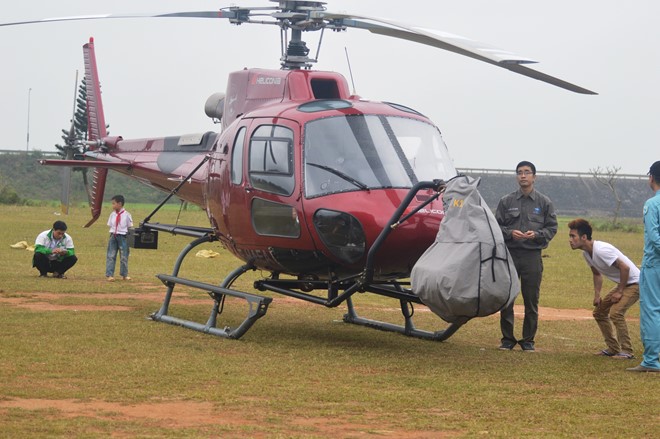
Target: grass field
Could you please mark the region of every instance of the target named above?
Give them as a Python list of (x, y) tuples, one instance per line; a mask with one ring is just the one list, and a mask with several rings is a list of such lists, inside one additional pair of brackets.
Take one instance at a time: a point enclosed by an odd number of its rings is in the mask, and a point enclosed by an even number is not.
[[(108, 283), (104, 279), (107, 208), (96, 225), (83, 229), (89, 213), (77, 207), (66, 219), (80, 259), (66, 280), (38, 278), (28, 251), (11, 249), (8, 245), (24, 240), (30, 243), (58, 217), (47, 207), (3, 207), (0, 223), (3, 232), (0, 283), (0, 437), (84, 437), (365, 438), (514, 437), (657, 437), (660, 430), (660, 375), (627, 373), (623, 370), (639, 362), (596, 357), (591, 354), (604, 346), (595, 322), (589, 316), (592, 297), (591, 275), (580, 254), (568, 247), (566, 219), (561, 221), (559, 233), (544, 255), (545, 270), (540, 306), (573, 311), (568, 319), (541, 318), (535, 354), (499, 351), (499, 323), (496, 315), (471, 321), (444, 343), (430, 342), (340, 323), (345, 307), (328, 309), (276, 295), (267, 314), (240, 340), (227, 340), (152, 321), (147, 316), (158, 309), (166, 288), (153, 275), (171, 272), (174, 260), (189, 238), (160, 234), (160, 250), (132, 250), (130, 261), (132, 281)], [(217, 245), (205, 246), (222, 254), (214, 259), (187, 257), (180, 275), (215, 284), (240, 263)], [(206, 322), (212, 302), (204, 292), (177, 287), (171, 313)], [(396, 301), (362, 294), (355, 301), (360, 315), (399, 323)], [(639, 264), (643, 239), (641, 233), (597, 232), (595, 238), (613, 243)], [(440, 330), (447, 325), (422, 307), (416, 307), (416, 325), (426, 329)], [(629, 311), (629, 324), (638, 358), (643, 350), (639, 338), (638, 305)], [(242, 303), (229, 301), (222, 316), (231, 322), (241, 320), (246, 310)], [(207, 222), (203, 211), (182, 211), (180, 223), (206, 226)], [(179, 211), (169, 206), (152, 221), (175, 223)], [(257, 272), (242, 277), (233, 287), (249, 292)], [(128, 205), (136, 222), (148, 214), (150, 209)], [(516, 319), (516, 328), (519, 333), (522, 319)]]

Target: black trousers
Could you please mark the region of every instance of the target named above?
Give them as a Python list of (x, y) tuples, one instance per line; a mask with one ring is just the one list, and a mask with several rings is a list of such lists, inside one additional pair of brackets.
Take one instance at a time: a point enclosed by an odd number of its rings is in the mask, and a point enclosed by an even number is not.
[(47, 255), (40, 253), (35, 253), (33, 259), (33, 267), (37, 268), (41, 275), (45, 275), (48, 273), (56, 273), (63, 274), (72, 267), (74, 266), (77, 261), (77, 257), (74, 255), (66, 257), (61, 261), (55, 260), (49, 260)]
[[(535, 335), (537, 331), (538, 321), (538, 307), (543, 268), (541, 250), (531, 250), (509, 249), (519, 277), (521, 281), (521, 292), (523, 297), (525, 312), (522, 331), (522, 338), (519, 342), (529, 342), (534, 343)], [(500, 318), (500, 323), (502, 335), (502, 342), (517, 343), (514, 333), (514, 307), (512, 303), (509, 307), (501, 311)]]

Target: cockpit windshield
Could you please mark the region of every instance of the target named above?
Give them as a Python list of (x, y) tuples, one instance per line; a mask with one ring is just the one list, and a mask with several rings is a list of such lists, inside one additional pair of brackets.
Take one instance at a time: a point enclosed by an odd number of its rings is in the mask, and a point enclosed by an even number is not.
[(409, 188), (418, 182), (436, 179), (449, 179), (457, 174), (438, 129), (432, 125), (416, 119), (379, 115), (348, 115), (320, 119), (308, 122), (305, 127), (304, 152), (305, 174), (305, 195), (310, 198), (331, 193), (384, 188)]

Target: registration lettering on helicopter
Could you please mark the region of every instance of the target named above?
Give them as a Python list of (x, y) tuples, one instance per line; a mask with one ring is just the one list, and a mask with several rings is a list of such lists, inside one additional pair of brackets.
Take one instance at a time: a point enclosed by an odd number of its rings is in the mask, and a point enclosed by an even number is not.
[(282, 81), (282, 78), (278, 77), (260, 76), (255, 76), (252, 80), (252, 85), (281, 85)]
[(429, 209), (423, 208), (418, 211), (421, 213), (436, 215), (444, 215), (445, 213), (443, 209)]

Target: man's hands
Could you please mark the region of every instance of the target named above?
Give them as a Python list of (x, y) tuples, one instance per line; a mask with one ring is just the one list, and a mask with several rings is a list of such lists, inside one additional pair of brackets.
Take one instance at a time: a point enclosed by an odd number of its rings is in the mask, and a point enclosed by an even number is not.
[[(608, 300), (612, 303), (618, 303), (621, 299), (623, 297), (623, 293), (621, 292), (615, 292), (610, 295), (607, 300)], [(599, 294), (598, 295), (594, 297), (593, 304), (593, 306), (599, 306), (602, 301), (602, 300)]]
[(532, 231), (523, 232), (519, 230), (513, 230), (512, 233), (512, 238), (515, 240), (525, 240), (532, 239), (536, 238), (536, 232)]

